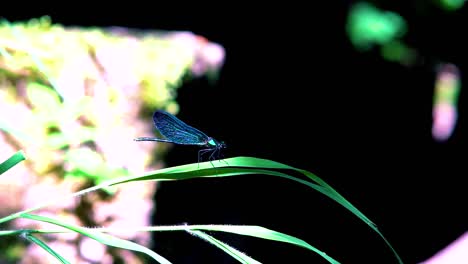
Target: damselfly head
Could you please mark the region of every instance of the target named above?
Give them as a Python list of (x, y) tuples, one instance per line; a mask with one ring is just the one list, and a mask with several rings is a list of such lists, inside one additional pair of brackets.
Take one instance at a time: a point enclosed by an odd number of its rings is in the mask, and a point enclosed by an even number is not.
[(219, 143), (218, 141), (218, 148), (223, 149), (227, 147), (226, 143), (224, 141), (220, 141)]

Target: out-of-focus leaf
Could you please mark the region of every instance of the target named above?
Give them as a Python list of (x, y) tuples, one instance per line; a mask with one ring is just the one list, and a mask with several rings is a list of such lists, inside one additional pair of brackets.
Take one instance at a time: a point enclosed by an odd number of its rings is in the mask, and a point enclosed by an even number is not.
[(463, 7), (466, 1), (467, 0), (439, 0), (438, 3), (442, 8), (448, 11), (454, 11), (459, 9)]
[(69, 145), (73, 142), (74, 143), (80, 143), (93, 140), (95, 137), (95, 129), (87, 127), (79, 127), (79, 128), (72, 130), (60, 132), (56, 132), (50, 133), (47, 137), (47, 144), (50, 148), (55, 149), (60, 149), (65, 147)]
[(101, 167), (103, 163), (103, 158), (96, 152), (90, 149), (84, 148), (78, 149), (72, 149), (68, 151), (65, 157), (65, 161), (69, 163), (72, 167), (72, 170), (76, 170), (81, 172), (86, 175), (92, 176), (97, 174), (97, 172)]
[(350, 10), (346, 27), (348, 35), (356, 49), (364, 51), (370, 49), (375, 44), (382, 45), (401, 37), (406, 33), (407, 29), (406, 21), (398, 14), (393, 12), (380, 10), (368, 3), (364, 2), (355, 3)]
[(0, 175), (2, 174), (11, 168), (16, 165), (20, 162), (26, 159), (26, 158), (23, 151), (21, 150), (20, 150), (8, 159), (2, 163), (0, 165)]
[(56, 92), (51, 88), (38, 83), (33, 82), (28, 84), (27, 89), (27, 95), (29, 100), (35, 109), (39, 111), (44, 111), (50, 113), (57, 111), (60, 107), (60, 99)]

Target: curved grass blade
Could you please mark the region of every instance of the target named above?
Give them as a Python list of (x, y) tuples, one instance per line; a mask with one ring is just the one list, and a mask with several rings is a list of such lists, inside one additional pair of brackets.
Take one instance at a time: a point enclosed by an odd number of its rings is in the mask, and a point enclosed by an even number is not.
[(229, 160), (229, 164), (233, 166), (255, 167), (256, 168), (260, 167), (264, 168), (285, 169), (289, 169), (294, 170), (303, 174), (323, 187), (329, 192), (324, 193), (332, 199), (339, 203), (358, 217), (363, 221), (380, 236), (391, 250), (397, 259), (399, 263), (403, 263), (403, 262), (399, 255), (390, 243), (385, 237), (378, 229), (376, 225), (353, 205), (323, 180), (314, 174), (306, 170), (300, 169), (294, 167), (270, 160), (247, 157), (239, 157), (234, 159), (233, 161)]
[(214, 245), (230, 255), (237, 260), (242, 263), (251, 264), (249, 263), (258, 264), (262, 263), (260, 262), (259, 262), (225, 243), (201, 231), (197, 230), (191, 230), (187, 229), (186, 231), (191, 234), (200, 238)]
[(21, 150), (17, 152), (8, 159), (2, 163), (0, 165), (0, 175), (7, 171), (14, 166), (20, 162), (26, 159), (26, 158), (23, 151)]
[(187, 229), (197, 230), (201, 230), (218, 231), (225, 232), (254, 237), (287, 243), (306, 248), (317, 253), (331, 263), (338, 264), (339, 262), (330, 257), (326, 253), (321, 251), (302, 240), (293, 236), (265, 228), (260, 226), (256, 226), (218, 225), (193, 225), (191, 226), (186, 226)]
[[(325, 182), (315, 175), (307, 171), (269, 160), (250, 157), (236, 157), (227, 159), (227, 165), (220, 161), (196, 163), (172, 167), (153, 171), (139, 176), (131, 177), (125, 177), (108, 181), (84, 190), (72, 194), (68, 197), (75, 197), (92, 191), (127, 182), (153, 180), (180, 180), (204, 177), (219, 177), (236, 176), (250, 174), (262, 174), (281, 177), (301, 183), (318, 191), (340, 204), (354, 214), (368, 225), (379, 235), (390, 248), (396, 257), (399, 263), (403, 263), (401, 259), (396, 251), (372, 222), (355, 207)], [(8, 216), (0, 219), (0, 223), (12, 220), (19, 217), (23, 214), (28, 213), (54, 203), (58, 201), (50, 201), (34, 207)], [(295, 177), (285, 173), (274, 170), (276, 169), (284, 169), (293, 170), (303, 174), (315, 182), (313, 183), (299, 179)], [(212, 164), (218, 164), (215, 168)]]
[[(241, 225), (175, 225), (177, 226), (136, 227), (113, 229), (115, 228), (93, 228), (92, 230), (105, 233), (124, 232), (156, 232), (179, 231), (184, 231), (189, 232), (203, 230), (218, 232), (223, 232), (271, 240), (290, 244), (308, 249), (318, 254), (331, 263), (335, 264), (339, 264), (339, 262), (335, 260), (324, 252), (319, 250), (306, 242), (293, 236), (259, 226)], [(31, 233), (66, 233), (72, 231), (66, 230), (30, 230)], [(2, 231), (0, 233), (4, 232), (4, 235), (13, 235), (22, 231), (6, 231)]]
[(28, 232), (25, 232), (21, 234), (21, 238), (22, 237), (31, 242), (36, 244), (42, 248), (54, 257), (59, 261), (64, 264), (71, 264), (67, 260), (51, 248), (48, 245), (38, 238), (34, 236)]
[[(214, 169), (209, 161), (197, 164), (190, 164), (173, 167), (151, 172), (139, 177), (131, 177), (126, 180), (114, 184), (118, 184), (129, 181), (150, 180), (180, 180), (201, 177), (221, 177), (251, 174), (264, 174), (273, 176), (277, 176), (293, 180), (306, 185), (318, 191), (327, 196), (347, 209), (359, 218), (364, 222), (381, 237), (390, 249), (397, 259), (399, 263), (403, 263), (399, 255), (390, 243), (378, 229), (374, 223), (359, 210), (323, 180), (311, 172), (270, 160), (250, 157), (237, 157), (224, 160), (228, 163), (225, 164), (219, 161), (215, 163), (219, 164)], [(304, 181), (287, 174), (272, 170), (273, 169), (282, 169), (293, 170), (304, 175), (316, 183), (315, 184)]]
[(37, 215), (27, 214), (22, 214), (21, 217), (24, 218), (38, 221), (45, 222), (57, 225), (81, 234), (91, 238), (101, 243), (111, 246), (140, 252), (144, 253), (150, 256), (159, 263), (166, 264), (172, 264), (168, 260), (151, 250), (145, 247), (133, 242), (119, 238), (93, 230), (69, 224), (59, 220), (47, 217)]
[(156, 227), (151, 231), (161, 231), (190, 230), (193, 232), (197, 230), (217, 231), (230, 233), (247, 236), (271, 240), (279, 242), (287, 243), (305, 248), (315, 252), (331, 263), (336, 264), (340, 263), (325, 253), (321, 251), (304, 241), (296, 237), (279, 232), (259, 226), (235, 225), (186, 225), (182, 226), (167, 227), (163, 230), (160, 229), (160, 227)]

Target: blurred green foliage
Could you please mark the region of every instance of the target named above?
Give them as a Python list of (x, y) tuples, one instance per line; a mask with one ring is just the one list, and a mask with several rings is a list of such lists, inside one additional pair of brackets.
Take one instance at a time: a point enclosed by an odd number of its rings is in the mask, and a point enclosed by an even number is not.
[(448, 11), (454, 11), (459, 9), (463, 7), (465, 3), (466, 0), (439, 0), (438, 3), (442, 8)]
[(405, 20), (397, 13), (386, 11), (381, 11), (371, 4), (364, 2), (355, 3), (350, 10), (346, 27), (348, 35), (352, 43), (358, 50), (365, 51), (370, 49), (374, 44), (382, 45), (401, 37), (407, 32), (407, 26)]
[(375, 48), (379, 49), (381, 57), (386, 60), (392, 62), (396, 62), (405, 65), (412, 65), (418, 59), (418, 55), (417, 51), (407, 45), (403, 39), (408, 30), (407, 22), (398, 13), (378, 9), (378, 8), (367, 2), (357, 2), (350, 8), (346, 25), (346, 31), (351, 42), (355, 49), (361, 52), (366, 52)]

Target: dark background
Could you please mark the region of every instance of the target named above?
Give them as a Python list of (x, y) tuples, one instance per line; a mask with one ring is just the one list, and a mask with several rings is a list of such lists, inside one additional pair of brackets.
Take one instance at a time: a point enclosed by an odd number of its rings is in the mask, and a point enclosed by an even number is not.
[[(399, 13), (408, 21), (409, 31), (404, 39), (425, 58), (413, 67), (406, 67), (383, 60), (376, 50), (363, 54), (354, 50), (345, 33), (346, 16), (351, 2), (335, 1), (328, 6), (320, 2), (308, 6), (275, 4), (261, 7), (217, 5), (169, 7), (131, 3), (124, 5), (112, 4), (106, 12), (90, 9), (62, 12), (57, 9), (37, 10), (6, 18), (11, 20), (28, 19), (32, 16), (50, 15), (53, 21), (67, 25), (98, 26), (123, 26), (152, 29), (190, 30), (224, 46), (228, 55), (219, 82), (213, 87), (204, 79), (192, 81), (179, 90), (178, 100), (181, 108), (179, 118), (229, 145), (223, 154), (227, 157), (248, 156), (270, 159), (311, 171), (326, 181), (375, 222), (406, 263), (415, 263), (425, 260), (468, 230), (466, 211), (466, 136), (466, 93), (461, 90), (459, 121), (451, 140), (444, 143), (436, 143), (431, 137), (432, 101), (436, 61), (447, 61), (458, 65), (463, 76), (466, 65), (466, 8), (453, 13), (443, 11), (429, 1), (373, 1), (381, 8)], [(245, 176), (221, 179), (210, 179), (163, 183), (158, 191), (155, 224), (239, 224), (258, 225), (301, 238), (343, 263), (396, 263), (394, 256), (380, 237), (361, 221), (345, 209), (319, 194), (297, 183), (265, 176)], [(219, 250), (200, 240), (182, 232), (156, 234), (155, 250), (175, 263), (238, 263)], [(219, 233), (213, 234), (263, 263), (280, 263), (280, 259), (291, 258), (287, 263), (327, 263), (320, 257), (308, 250), (282, 243)], [(175, 146), (167, 158), (168, 166), (196, 162), (197, 149)]]

